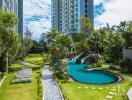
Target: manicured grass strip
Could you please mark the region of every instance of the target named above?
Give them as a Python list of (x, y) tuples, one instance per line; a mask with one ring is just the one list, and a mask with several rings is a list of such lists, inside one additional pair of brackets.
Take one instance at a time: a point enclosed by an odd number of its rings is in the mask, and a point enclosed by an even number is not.
[(38, 83), (36, 77), (37, 79), (37, 75), (36, 71), (33, 71), (32, 75), (33, 75), (32, 79), (32, 83), (26, 83), (14, 84), (10, 84), (10, 82), (13, 78), (14, 77), (14, 73), (13, 72), (8, 74), (1, 88), (0, 89), (0, 100), (37, 100), (38, 94)]

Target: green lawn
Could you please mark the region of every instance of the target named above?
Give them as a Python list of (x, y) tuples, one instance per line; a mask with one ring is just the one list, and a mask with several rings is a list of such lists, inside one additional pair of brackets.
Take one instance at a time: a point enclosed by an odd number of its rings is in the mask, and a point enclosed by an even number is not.
[[(121, 95), (125, 94), (128, 89), (131, 87), (132, 87), (132, 83), (129, 83), (131, 84), (125, 86), (126, 83), (127, 85), (129, 78), (130, 78), (132, 77), (127, 75), (128, 78), (124, 77), (124, 80), (122, 82), (113, 84), (105, 85), (92, 85), (84, 84), (76, 82), (75, 81), (71, 82), (63, 83), (65, 82), (60, 82), (61, 87), (64, 95), (66, 95), (67, 99), (65, 100), (69, 99), (67, 100), (104, 100), (107, 95), (108, 95), (110, 94), (108, 93), (113, 91), (110, 89), (116, 88), (116, 95), (114, 95), (112, 100), (123, 100), (123, 97)], [(117, 87), (122, 85), (125, 85), (121, 87), (121, 89), (120, 89)], [(125, 93), (121, 90), (122, 89), (125, 91)], [(126, 75), (122, 75), (125, 76), (126, 76)]]
[[(44, 62), (43, 61), (43, 56), (40, 54), (31, 54), (33, 55), (28, 55), (25, 59), (24, 61), (31, 64), (30, 66), (25, 66), (20, 62), (22, 61), (17, 61), (17, 62), (13, 64), (9, 67), (9, 68), (13, 71), (9, 73), (5, 79), (3, 83), (1, 88), (0, 89), (0, 100), (37, 100), (42, 100), (42, 89), (40, 79), (39, 77), (41, 77), (39, 72), (40, 72), (40, 68), (43, 67)], [(16, 72), (15, 70), (17, 69), (18, 70), (22, 68), (26, 68), (24, 67), (30, 68), (34, 68), (36, 69), (32, 70), (32, 82), (30, 83), (24, 83), (14, 84), (10, 84), (10, 83), (14, 76)], [(39, 99), (38, 99), (38, 95), (39, 95)]]
[(42, 66), (48, 62), (45, 61), (45, 57), (47, 59), (46, 57), (41, 55), (42, 54), (30, 54), (23, 60), (25, 61), (32, 64), (32, 66), (39, 65), (37, 66)]
[(22, 61), (17, 61), (17, 62), (13, 64), (12, 63), (10, 67), (9, 65), (9, 68), (14, 69), (20, 69), (24, 67), (25, 68), (42, 68), (45, 63), (44, 60), (43, 56), (40, 54), (29, 54), (26, 58), (25, 56), (24, 62), (26, 62), (30, 64), (31, 65), (25, 66), (20, 62)]
[(37, 86), (38, 88), (37, 78), (36, 80), (37, 75), (36, 71), (33, 71), (32, 75), (33, 73), (32, 79), (32, 83), (26, 83), (14, 84), (10, 84), (10, 82), (13, 78), (15, 73), (13, 72), (8, 74), (6, 78), (5, 79), (4, 83), (3, 83), (1, 88), (0, 89), (0, 100), (37, 100), (37, 95), (38, 91), (37, 88), (38, 90)]
[(38, 61), (42, 61), (43, 59), (42, 55), (40, 54), (28, 54), (27, 58), (26, 56), (24, 60), (28, 62), (33, 62), (36, 61), (34, 62)]

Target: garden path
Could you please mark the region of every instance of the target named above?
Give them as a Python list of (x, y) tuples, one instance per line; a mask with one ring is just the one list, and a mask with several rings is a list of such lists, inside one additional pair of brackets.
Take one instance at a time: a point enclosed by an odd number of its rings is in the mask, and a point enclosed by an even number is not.
[(60, 90), (56, 81), (54, 79), (53, 81), (52, 75), (53, 73), (49, 70), (49, 66), (47, 65), (45, 65), (43, 69), (43, 73), (42, 77), (43, 81), (43, 85), (44, 91), (43, 96), (44, 94), (43, 100), (64, 100), (64, 99)]

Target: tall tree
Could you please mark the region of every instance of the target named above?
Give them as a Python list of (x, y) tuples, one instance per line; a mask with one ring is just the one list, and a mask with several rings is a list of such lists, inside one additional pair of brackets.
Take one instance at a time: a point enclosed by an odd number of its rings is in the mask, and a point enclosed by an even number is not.
[(65, 67), (66, 66), (62, 64), (61, 61), (63, 59), (67, 56), (70, 46), (70, 38), (67, 36), (60, 34), (57, 30), (53, 29), (52, 29), (50, 33), (49, 31), (48, 37), (49, 47), (48, 45), (49, 49), (50, 58), (51, 64), (50, 62), (51, 66), (52, 70), (53, 68), (54, 74), (54, 75), (58, 77), (59, 78), (67, 79), (67, 78), (65, 73), (67, 72)]
[[(3, 51), (0, 57), (0, 62), (2, 66), (5, 66), (5, 63), (3, 62), (6, 62), (6, 71), (8, 74), (8, 68), (9, 56), (14, 56), (14, 54), (16, 54), (18, 50), (19, 46), (18, 46), (20, 42), (19, 39), (20, 41), (19, 35), (18, 37), (17, 33), (14, 32), (14, 27), (17, 23), (18, 22), (18, 18), (12, 13), (7, 13), (0, 11), (1, 15), (0, 13), (0, 38), (2, 39), (2, 43), (4, 44), (2, 48), (3, 48)], [(3, 70), (3, 67), (0, 69)], [(16, 45), (16, 49), (15, 47)]]
[(22, 39), (22, 46), (19, 51), (19, 55), (21, 59), (22, 58), (26, 56), (27, 54), (31, 49), (33, 45), (32, 36), (33, 33), (27, 28), (25, 34), (24, 32), (24, 37)]
[(92, 34), (93, 30), (93, 26), (89, 18), (85, 17), (81, 17), (80, 20), (80, 32), (75, 34), (72, 34), (72, 39), (75, 45), (74, 48), (78, 53), (84, 51), (86, 51), (88, 48), (88, 37)]

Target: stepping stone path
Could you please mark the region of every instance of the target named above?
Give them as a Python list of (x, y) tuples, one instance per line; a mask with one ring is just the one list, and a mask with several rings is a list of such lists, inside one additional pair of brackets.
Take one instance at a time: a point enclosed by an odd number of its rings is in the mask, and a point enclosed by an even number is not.
[(101, 90), (104, 88), (99, 88)]
[(104, 87), (107, 89), (109, 89), (109, 87)]
[(112, 89), (110, 90), (116, 92), (116, 89)]
[(11, 82), (13, 83), (18, 82), (31, 82), (32, 78), (32, 69), (30, 68), (23, 68), (17, 72), (14, 78)]
[(88, 89), (88, 87), (83, 87), (86, 89)]
[(92, 89), (95, 90), (94, 86)]
[(81, 89), (83, 87), (78, 87), (76, 88)]
[(47, 66), (45, 66), (43, 70), (43, 74), (42, 79), (43, 77), (43, 81), (44, 85), (43, 83), (44, 87), (43, 85), (44, 89), (44, 95), (43, 93), (44, 97), (43, 100), (64, 100), (64, 99), (60, 90), (55, 80), (54, 81), (52, 77), (52, 73), (53, 72), (49, 71), (49, 67)]

